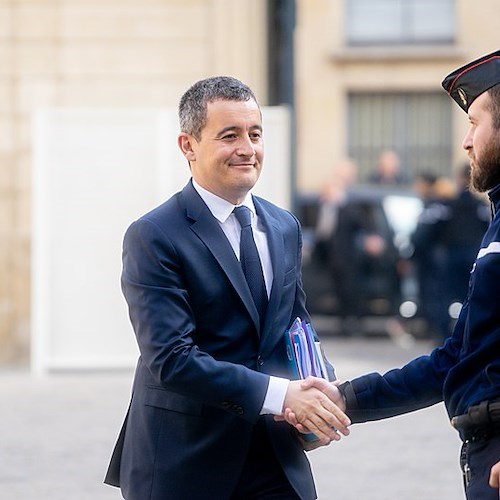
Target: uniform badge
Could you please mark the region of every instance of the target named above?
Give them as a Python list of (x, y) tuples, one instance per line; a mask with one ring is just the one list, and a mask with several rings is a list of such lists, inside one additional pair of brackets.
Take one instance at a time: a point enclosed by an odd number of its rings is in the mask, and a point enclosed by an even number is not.
[(459, 97), (464, 107), (468, 106), (467, 105), (467, 97), (466, 92), (462, 89), (464, 88), (458, 88), (457, 91)]

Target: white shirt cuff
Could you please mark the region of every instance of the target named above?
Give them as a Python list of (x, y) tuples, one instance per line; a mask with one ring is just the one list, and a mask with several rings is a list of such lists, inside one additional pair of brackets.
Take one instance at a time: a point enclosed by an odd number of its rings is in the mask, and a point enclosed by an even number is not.
[(268, 388), (260, 415), (268, 414), (281, 415), (283, 410), (283, 406), (288, 386), (290, 380), (273, 376), (270, 376)]

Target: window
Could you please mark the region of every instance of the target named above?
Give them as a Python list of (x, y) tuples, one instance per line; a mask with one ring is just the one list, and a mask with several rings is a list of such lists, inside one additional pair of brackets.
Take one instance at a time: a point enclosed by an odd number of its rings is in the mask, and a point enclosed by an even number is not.
[(346, 13), (347, 39), (348, 45), (387, 44), (414, 44), (437, 43), (450, 43), (454, 41), (455, 33), (455, 0), (345, 0)]
[(394, 149), (400, 157), (402, 177), (410, 182), (417, 173), (429, 171), (439, 175), (450, 175), (452, 167), (452, 108), (451, 101), (445, 93), (351, 93), (348, 98), (348, 153), (358, 164), (360, 181), (367, 181), (374, 172), (378, 155), (383, 149)]

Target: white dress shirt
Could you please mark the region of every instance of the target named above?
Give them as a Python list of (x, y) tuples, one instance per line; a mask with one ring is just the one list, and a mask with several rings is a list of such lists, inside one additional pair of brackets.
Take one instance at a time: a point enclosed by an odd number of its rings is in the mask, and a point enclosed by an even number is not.
[[(227, 201), (208, 191), (202, 187), (193, 179), (193, 185), (196, 190), (220, 225), (226, 236), (237, 258), (239, 259), (240, 236), (241, 230), (239, 223), (233, 213), (235, 206)], [(266, 234), (262, 226), (259, 222), (251, 194), (249, 192), (242, 204), (250, 209), (251, 213), (251, 223), (255, 241), (261, 262), (268, 297), (269, 298), (273, 280), (273, 271)], [(271, 376), (261, 412), (261, 414), (281, 414), (287, 389), (290, 380), (279, 377)]]

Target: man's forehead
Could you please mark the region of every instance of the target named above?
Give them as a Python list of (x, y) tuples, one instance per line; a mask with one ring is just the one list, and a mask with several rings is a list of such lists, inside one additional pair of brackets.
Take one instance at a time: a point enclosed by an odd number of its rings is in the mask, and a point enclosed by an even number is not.
[(217, 122), (220, 127), (241, 127), (245, 122), (245, 128), (262, 126), (261, 115), (260, 109), (256, 102), (252, 100), (244, 101), (238, 101), (218, 100), (207, 103), (207, 122)]
[(468, 114), (470, 118), (474, 118), (479, 113), (482, 111), (489, 111), (489, 105), (491, 101), (491, 98), (488, 92), (484, 92), (477, 97), (471, 104), (468, 109)]
[(257, 102), (253, 99), (241, 100), (235, 99), (231, 99), (217, 98), (207, 102), (207, 109), (211, 107), (213, 108), (218, 107), (253, 107), (258, 108)]

